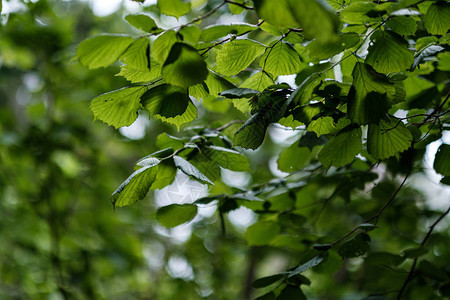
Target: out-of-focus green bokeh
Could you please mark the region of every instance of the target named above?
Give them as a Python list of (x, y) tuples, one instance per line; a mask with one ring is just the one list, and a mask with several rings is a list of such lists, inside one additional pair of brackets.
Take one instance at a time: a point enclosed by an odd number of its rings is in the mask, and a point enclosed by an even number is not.
[[(143, 139), (132, 141), (113, 128), (99, 122), (94, 123), (89, 107), (90, 100), (101, 93), (127, 85), (123, 79), (114, 76), (119, 70), (118, 65), (98, 70), (89, 70), (71, 61), (78, 43), (87, 37), (102, 32), (128, 32), (130, 28), (123, 19), (123, 9), (107, 17), (95, 16), (86, 1), (15, 1), (19, 8), (14, 12), (2, 15), (0, 30), (0, 292), (0, 299), (173, 299), (181, 294), (184, 299), (197, 299), (202, 295), (210, 295), (213, 287), (219, 287), (222, 295), (237, 295), (242, 287), (235, 284), (243, 276), (244, 241), (232, 244), (222, 242), (219, 227), (214, 225), (189, 238), (186, 245), (174, 239), (158, 226), (154, 218), (155, 209), (152, 195), (134, 207), (114, 211), (108, 196), (129, 175), (136, 160), (154, 151), (156, 137), (160, 132), (176, 130), (155, 122), (147, 126), (147, 134)], [(204, 247), (201, 239), (216, 251), (214, 255)], [(191, 262), (197, 262), (194, 280)]]

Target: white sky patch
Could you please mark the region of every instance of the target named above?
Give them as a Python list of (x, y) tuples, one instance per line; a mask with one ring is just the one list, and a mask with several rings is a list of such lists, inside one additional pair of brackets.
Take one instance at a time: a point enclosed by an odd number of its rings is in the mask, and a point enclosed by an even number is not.
[(229, 212), (228, 214), (228, 218), (233, 225), (239, 229), (244, 230), (251, 225), (256, 221), (256, 214), (251, 210), (243, 206), (242, 206), (237, 209)]
[(289, 84), (292, 88), (297, 88), (297, 86), (295, 82), (296, 75), (279, 75), (276, 81), (278, 83), (285, 83)]
[(148, 116), (143, 115), (139, 115), (135, 122), (129, 126), (127, 126), (119, 128), (119, 132), (124, 136), (132, 140), (138, 140), (143, 139), (146, 133), (146, 128), (150, 121), (148, 120)]
[(100, 17), (104, 17), (114, 13), (118, 10), (119, 10), (122, 4), (123, 0), (89, 0), (90, 5), (92, 10), (94, 14)]
[(190, 280), (193, 279), (193, 271), (192, 267), (184, 257), (178, 256), (171, 256), (169, 259), (167, 267), (166, 266), (167, 271), (172, 277), (177, 278), (181, 278), (186, 280)]
[(207, 186), (196, 181), (192, 180), (186, 175), (179, 170), (173, 183), (167, 186), (160, 190), (155, 190), (155, 202), (158, 207), (167, 205), (175, 203), (177, 204), (186, 203), (192, 203), (196, 200), (207, 195)]
[(277, 124), (277, 125), (269, 127), (269, 131), (270, 137), (275, 143), (280, 145), (281, 146), (286, 146), (292, 144), (295, 140), (295, 139), (299, 137), (300, 132), (292, 129), (288, 127), (284, 127), (280, 125)]
[(162, 226), (158, 224), (158, 225), (154, 226), (154, 229), (156, 233), (162, 236), (169, 237), (173, 243), (181, 244), (186, 242), (188, 240), (192, 233), (192, 228), (191, 223), (186, 223), (170, 229), (169, 229)]
[(433, 167), (434, 160), (437, 150), (442, 143), (450, 144), (450, 133), (444, 132), (441, 139), (431, 143), (427, 146), (424, 158), (424, 164), (425, 170), (424, 174), (416, 174), (413, 177), (414, 187), (415, 187), (424, 192), (427, 198), (427, 204), (434, 209), (446, 209), (448, 206), (448, 199), (450, 199), (450, 187), (439, 183), (443, 176), (437, 173), (436, 172)]
[(2, 1), (3, 5), (1, 14), (8, 14), (26, 10), (26, 8), (25, 4), (18, 0), (11, 0), (9, 1)]
[(153, 242), (147, 245), (144, 245), (143, 250), (143, 254), (146, 261), (150, 269), (160, 269), (164, 264), (165, 247), (160, 243), (158, 242)]
[(237, 172), (225, 169), (222, 169), (221, 172), (222, 178), (224, 182), (228, 185), (233, 187), (242, 188), (242, 189), (247, 187), (249, 183), (251, 178), (250, 174), (249, 174), (245, 172)]

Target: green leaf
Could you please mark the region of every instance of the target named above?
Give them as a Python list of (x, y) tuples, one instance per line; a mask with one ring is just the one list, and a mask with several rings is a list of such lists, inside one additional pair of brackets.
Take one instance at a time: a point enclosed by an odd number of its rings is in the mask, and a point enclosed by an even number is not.
[(142, 105), (150, 112), (150, 117), (153, 116), (165, 122), (176, 125), (178, 128), (183, 124), (193, 121), (197, 116), (197, 111), (188, 94), (185, 89), (167, 84), (165, 84), (152, 88), (142, 95)]
[(173, 183), (175, 179), (177, 173), (177, 169), (174, 165), (174, 164), (172, 160), (164, 160), (155, 168), (156, 178), (153, 184), (151, 185), (150, 189), (154, 190), (159, 189), (161, 189)]
[(312, 154), (310, 150), (306, 147), (299, 147), (298, 143), (296, 142), (281, 152), (277, 161), (278, 169), (284, 172), (290, 172), (297, 171), (302, 169), (309, 163), (312, 158)]
[(173, 16), (177, 18), (188, 13), (191, 9), (191, 4), (188, 2), (184, 2), (180, 0), (158, 0), (157, 5), (161, 13), (162, 13), (169, 16)]
[(446, 144), (442, 144), (438, 149), (435, 158), (433, 166), (437, 173), (441, 174), (445, 176), (450, 176), (450, 145)]
[(143, 199), (146, 195), (151, 186), (155, 180), (156, 174), (154, 167), (159, 163), (160, 160), (154, 159), (145, 166), (136, 171), (127, 178), (114, 192), (111, 196), (111, 201), (114, 207), (130, 206), (134, 204), (138, 201)]
[(335, 41), (329, 41), (315, 40), (310, 43), (306, 46), (306, 49), (310, 58), (317, 60), (322, 60), (327, 59), (335, 55), (340, 53), (346, 49), (348, 49), (358, 44), (360, 40), (359, 35), (354, 33), (348, 33), (342, 35)]
[(234, 139), (234, 144), (247, 149), (256, 149), (261, 145), (264, 139), (266, 130), (269, 125), (279, 120), (284, 114), (287, 108), (288, 102), (284, 95), (279, 95), (275, 93), (267, 96), (267, 103), (263, 106), (250, 118), (243, 125), (235, 134)]
[(208, 75), (206, 63), (194, 48), (184, 43), (175, 43), (172, 47), (170, 52), (162, 68), (162, 75), (166, 82), (175, 85), (186, 88), (193, 85), (201, 83), (205, 80)]
[(112, 35), (100, 35), (85, 40), (78, 45), (75, 58), (79, 61), (81, 65), (86, 66), (90, 69), (106, 67), (117, 61), (119, 58), (133, 42), (133, 38), (128, 36)]
[(430, 251), (427, 248), (420, 246), (416, 247), (415, 247), (404, 250), (401, 254), (403, 257), (411, 259), (414, 259), (424, 255)]
[(183, 114), (186, 110), (187, 107), (190, 100), (189, 96), (186, 92), (186, 90), (176, 86), (165, 84), (153, 88), (147, 91), (142, 97), (142, 103), (145, 108), (150, 112), (150, 117), (156, 114), (166, 117), (174, 117)]
[(154, 20), (150, 17), (147, 15), (141, 14), (137, 14), (139, 15), (128, 15), (124, 18), (129, 24), (136, 28), (149, 33), (157, 33), (162, 31), (156, 24)]
[(236, 35), (240, 35), (251, 32), (259, 28), (255, 25), (247, 24), (232, 24), (230, 25), (215, 25), (209, 26), (203, 29), (201, 34), (201, 38), (205, 41), (213, 41), (221, 38), (226, 36), (230, 34)]
[(422, 48), (421, 50), (417, 52), (415, 56), (414, 61), (410, 69), (410, 71), (412, 71), (421, 63), (427, 58), (431, 56), (433, 56), (437, 53), (445, 49), (446, 48), (436, 45), (431, 44), (427, 46)]
[(327, 252), (322, 252), (306, 262), (294, 269), (295, 270), (290, 271), (288, 276), (291, 277), (304, 272), (307, 270), (312, 268), (320, 264), (327, 258), (328, 254)]
[(272, 24), (276, 26), (285, 27), (289, 27), (298, 28), (299, 24), (293, 15), (290, 6), (290, 0), (279, 0), (275, 1), (267, 0), (254, 0), (254, 7), (259, 17)]
[(280, 230), (280, 226), (276, 223), (272, 222), (258, 222), (248, 227), (246, 232), (245, 237), (247, 241), (250, 246), (259, 246), (266, 245), (279, 234)]
[(236, 40), (226, 43), (217, 53), (216, 60), (217, 68), (217, 72), (227, 76), (237, 74), (248, 67), (256, 58), (262, 55), (265, 49), (265, 46), (256, 42), (249, 40)]
[(363, 24), (375, 21), (374, 19), (367, 15), (369, 12), (374, 10), (376, 6), (375, 3), (367, 2), (352, 2), (352, 3), (340, 11), (340, 16), (342, 21), (351, 24)]
[(430, 5), (426, 13), (425, 18), (425, 27), (430, 34), (439, 35), (445, 35), (450, 28), (450, 3), (444, 1), (440, 1), (434, 3)]
[(159, 223), (165, 227), (170, 228), (176, 227), (182, 224), (190, 221), (196, 216), (197, 212), (197, 206), (193, 204), (170, 204), (172, 205), (165, 206), (158, 209), (156, 213), (156, 219)]
[(126, 67), (139, 71), (150, 71), (149, 58), (150, 60), (150, 46), (149, 41), (147, 37), (143, 37), (134, 41), (131, 45), (125, 52), (120, 59), (128, 66)]
[(136, 87), (128, 87), (103, 94), (93, 99), (90, 106), (94, 116), (94, 120), (100, 120), (116, 128), (131, 125), (136, 119), (138, 115), (137, 112), (141, 106), (140, 101), (140, 97), (147, 91), (147, 87), (143, 86), (138, 86)]
[(262, 91), (268, 87), (274, 84), (273, 80), (266, 72), (260, 71), (251, 76), (244, 81), (240, 86), (240, 88), (246, 88), (253, 89), (258, 91)]
[(236, 86), (224, 78), (212, 72), (209, 72), (207, 79), (206, 78), (205, 83), (209, 91), (209, 94), (218, 97), (223, 91), (231, 89), (236, 88)]
[[(246, 9), (242, 7), (232, 3), (229, 3), (229, 8), (232, 14), (239, 14), (243, 12)], [(245, 0), (235, 0), (234, 2), (242, 4), (246, 3), (245, 2)]]
[(352, 258), (364, 255), (370, 248), (369, 241), (370, 243), (370, 238), (367, 234), (363, 233), (360, 233), (350, 240), (344, 243), (339, 247), (338, 252), (343, 258)]
[(162, 34), (154, 41), (152, 51), (152, 56), (155, 60), (161, 64), (164, 64), (171, 50), (173, 45), (178, 41), (176, 32), (172, 30), (168, 30), (170, 31), (167, 31)]
[(301, 138), (298, 143), (299, 147), (306, 147), (310, 149), (312, 151), (315, 146), (323, 145), (326, 144), (327, 140), (325, 137), (318, 137), (316, 133), (314, 132), (306, 132)]
[[(301, 1), (293, 0), (287, 0), (291, 12), (295, 19), (301, 26), (296, 28), (302, 28), (306, 37), (311, 39), (316, 38), (323, 40), (332, 40), (336, 38), (339, 25), (339, 19), (331, 7), (327, 5), (325, 1), (315, 0), (305, 0)], [(279, 11), (275, 10), (275, 14), (280, 14)], [(274, 2), (271, 0), (265, 0), (267, 1)]]
[(227, 90), (224, 91), (219, 93), (219, 95), (230, 99), (243, 98), (251, 98), (259, 93), (257, 90), (250, 89), (246, 88), (235, 88)]
[(269, 73), (274, 77), (276, 77), (279, 75), (288, 75), (296, 73), (300, 70), (301, 64), (300, 57), (293, 47), (286, 43), (280, 42), (273, 42), (270, 47), (266, 49), (264, 54), (260, 57), (260, 65), (263, 70)]
[(254, 299), (257, 300), (273, 300), (275, 299), (275, 295), (272, 291), (270, 292), (269, 292), (263, 295), (256, 298)]
[(368, 132), (367, 145), (369, 153), (376, 159), (382, 160), (398, 154), (406, 150), (411, 146), (412, 136), (410, 132), (400, 120), (392, 119), (388, 121), (382, 119), (379, 124), (370, 124)]
[(149, 82), (156, 79), (161, 76), (161, 65), (157, 61), (150, 57), (150, 70), (137, 70), (133, 68), (126, 65), (121, 66), (121, 71), (115, 76), (123, 76), (128, 80), (133, 83), (138, 83)]
[(435, 280), (442, 282), (446, 282), (449, 278), (449, 277), (446, 273), (446, 272), (440, 269), (428, 261), (426, 260), (422, 260), (419, 265), (418, 268), (419, 272), (424, 275)]
[(174, 156), (173, 158), (174, 160), (175, 166), (181, 170), (184, 173), (189, 176), (194, 178), (202, 183), (207, 183), (211, 185), (214, 185), (209, 179), (194, 166), (189, 162), (183, 158), (178, 156)]
[(308, 104), (311, 99), (312, 101), (314, 90), (322, 83), (323, 79), (321, 75), (317, 73), (313, 73), (313, 74), (306, 78), (291, 95), (290, 98), (290, 102), (301, 105)]
[(263, 288), (273, 284), (284, 278), (284, 275), (282, 274), (276, 274), (274, 275), (269, 276), (261, 278), (260, 278), (256, 280), (252, 283), (252, 287), (255, 288)]
[(438, 63), (437, 68), (442, 71), (450, 71), (450, 52), (442, 52), (444, 53), (439, 53), (437, 56), (438, 59)]
[(208, 155), (211, 159), (215, 161), (223, 168), (228, 169), (234, 171), (249, 171), (250, 169), (249, 162), (246, 156), (234, 150), (229, 149), (217, 146), (209, 146), (207, 149), (209, 150)]
[(416, 21), (413, 17), (405, 16), (397, 16), (392, 18), (391, 18), (386, 22), (386, 26), (387, 26), (393, 31), (400, 35), (412, 35), (416, 32), (417, 28)]
[(316, 133), (318, 137), (319, 136), (331, 133), (335, 131), (336, 127), (334, 120), (332, 117), (326, 116), (328, 117), (321, 117), (315, 120), (311, 121), (307, 128), (308, 131), (312, 131)]
[(134, 83), (143, 82), (147, 82), (151, 81), (155, 79), (161, 75), (161, 65), (152, 58), (150, 56), (150, 47), (149, 42), (147, 37), (143, 37), (134, 41), (132, 45), (128, 48), (121, 58), (125, 65), (121, 66), (121, 71), (115, 76), (124, 76), (128, 80)]
[(379, 266), (383, 265), (392, 266), (397, 266), (403, 262), (404, 258), (398, 255), (387, 252), (380, 252), (376, 253), (370, 253), (366, 259), (365, 257), (365, 263), (369, 266)]
[(343, 129), (335, 136), (328, 141), (320, 152), (318, 156), (319, 160), (322, 164), (327, 169), (331, 166), (339, 167), (347, 164), (353, 161), (355, 156), (360, 152), (362, 144), (361, 135), (362, 135), (361, 128), (350, 125)]
[(298, 286), (296, 286), (288, 284), (281, 292), (276, 298), (276, 300), (294, 300), (292, 299), (299, 300), (304, 300), (308, 299), (306, 297)]
[(369, 47), (367, 56), (365, 62), (371, 65), (377, 72), (384, 73), (400, 72), (409, 69), (414, 60), (414, 53), (408, 49), (408, 43), (399, 35), (391, 31), (386, 30), (384, 31), (379, 29), (371, 35), (371, 40), (373, 44)]
[(180, 139), (176, 137), (170, 135), (166, 133), (159, 134), (156, 140), (156, 146), (161, 149), (170, 148), (176, 150), (180, 149), (184, 147), (184, 142)]
[(384, 75), (376, 73), (371, 67), (366, 64), (358, 62), (356, 63), (352, 73), (353, 79), (353, 86), (349, 93), (348, 114), (352, 121), (359, 124), (377, 123), (381, 117), (383, 117), (392, 104), (397, 103), (404, 100), (405, 92), (403, 88), (390, 82)]
[(179, 29), (177, 33), (178, 36), (182, 36), (180, 38), (183, 42), (188, 44), (194, 47), (197, 47), (197, 45), (200, 39), (201, 33), (201, 31), (199, 27), (195, 25), (191, 25), (189, 26), (184, 26)]

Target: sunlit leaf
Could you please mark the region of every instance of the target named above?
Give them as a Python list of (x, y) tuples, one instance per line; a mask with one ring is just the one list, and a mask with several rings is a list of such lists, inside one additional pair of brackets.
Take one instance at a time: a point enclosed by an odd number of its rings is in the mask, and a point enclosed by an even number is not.
[(102, 121), (117, 128), (131, 125), (136, 119), (138, 115), (137, 112), (141, 106), (140, 101), (140, 97), (147, 91), (147, 87), (143, 86), (139, 86), (135, 87), (128, 87), (103, 94), (93, 99), (91, 103), (91, 109), (94, 115), (94, 118)]
[(331, 57), (339, 53), (356, 45), (360, 40), (359, 34), (350, 33), (346, 33), (348, 34), (344, 34), (334, 41), (326, 41), (326, 42), (319, 40), (315, 40), (310, 43), (306, 46), (306, 50), (307, 50), (311, 59), (323, 60)]
[(300, 69), (301, 64), (300, 57), (293, 47), (286, 43), (280, 42), (274, 42), (270, 47), (266, 49), (265, 53), (261, 56), (260, 60), (260, 64), (261, 68), (275, 77), (279, 75), (287, 75), (297, 73)]
[(240, 88), (246, 88), (253, 89), (258, 91), (262, 91), (268, 87), (274, 84), (274, 82), (272, 78), (266, 73), (262, 71), (260, 71), (251, 76), (244, 81), (240, 86)]
[(91, 69), (103, 67), (106, 67), (117, 61), (119, 58), (133, 42), (133, 38), (128, 36), (114, 35), (100, 35), (85, 40), (78, 45), (75, 58), (84, 66), (87, 66)]
[(124, 18), (129, 24), (136, 28), (146, 32), (152, 33), (162, 31), (158, 27), (155, 22), (150, 16), (142, 14), (139, 14), (135, 15), (128, 15)]
[(343, 166), (353, 161), (356, 155), (360, 152), (362, 143), (361, 136), (361, 128), (359, 127), (348, 126), (342, 130), (335, 136), (328, 141), (320, 152), (318, 158), (325, 168), (332, 166), (338, 167)]
[(202, 30), (201, 36), (204, 41), (213, 41), (221, 38), (226, 36), (230, 34), (239, 35), (256, 30), (259, 27), (249, 24), (233, 24), (229, 25), (215, 25), (209, 26)]
[(400, 72), (409, 69), (414, 60), (414, 55), (412, 51), (408, 49), (408, 43), (399, 35), (391, 31), (385, 30), (378, 30), (372, 34), (371, 39), (373, 44), (368, 48), (369, 53), (366, 58), (365, 62), (371, 65), (377, 72), (384, 73)]
[(217, 72), (224, 75), (234, 75), (240, 72), (246, 68), (258, 57), (262, 55), (266, 47), (256, 42), (249, 40), (236, 40), (227, 43), (218, 51), (216, 59), (217, 67)]
[(443, 35), (447, 33), (450, 28), (450, 3), (443, 1), (439, 1), (430, 5), (426, 13), (425, 20), (425, 27), (430, 34), (436, 34)]
[(376, 159), (385, 159), (398, 154), (406, 150), (411, 146), (412, 136), (410, 132), (403, 124), (400, 120), (392, 119), (388, 121), (382, 119), (379, 124), (370, 124), (368, 132), (367, 145), (369, 153)]
[(390, 19), (386, 22), (386, 25), (393, 31), (400, 35), (413, 35), (415, 32), (417, 28), (416, 21), (414, 18), (407, 16), (398, 16)]
[(189, 2), (185, 2), (181, 0), (158, 0), (157, 5), (158, 9), (159, 8), (160, 12), (166, 15), (177, 17), (177, 18), (188, 13), (191, 9), (191, 6)]
[(118, 207), (129, 206), (134, 204), (138, 201), (143, 199), (146, 195), (150, 187), (153, 183), (156, 177), (156, 173), (153, 168), (160, 162), (158, 161), (153, 161), (153, 163), (145, 166), (136, 171), (127, 178), (114, 192), (111, 196), (111, 201), (113, 205)]

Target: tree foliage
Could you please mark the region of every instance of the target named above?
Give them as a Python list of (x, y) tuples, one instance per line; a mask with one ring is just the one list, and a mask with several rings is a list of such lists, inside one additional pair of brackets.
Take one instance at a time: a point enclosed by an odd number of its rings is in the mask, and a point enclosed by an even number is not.
[[(161, 274), (148, 280), (163, 281), (164, 286), (139, 282), (139, 272), (145, 272), (127, 258), (134, 277), (125, 282), (129, 291), (137, 285), (136, 297), (212, 299), (435, 299), (450, 297), (450, 272), (446, 263), (450, 258), (448, 225), (444, 220), (450, 209), (435, 210), (426, 192), (420, 193), (413, 184), (425, 178), (424, 161), (432, 144), (442, 141), (434, 158), (433, 170), (442, 176), (441, 185), (449, 185), (450, 146), (441, 140), (448, 138), (450, 104), (449, 65), (450, 4), (446, 1), (408, 0), (393, 1), (289, 0), (205, 0), (201, 1), (159, 0), (153, 5), (141, 7), (142, 13), (127, 14), (105, 29), (106, 21), (99, 20), (95, 33), (81, 32), (82, 40), (73, 51), (71, 69), (66, 71), (68, 56), (55, 63), (52, 58), (69, 47), (73, 28), (57, 26), (64, 21), (53, 14), (52, 8), (65, 6), (42, 0), (28, 6), (25, 14), (12, 14), (2, 29), (3, 59), (9, 73), (4, 78), (19, 80), (21, 74), (36, 72), (46, 81), (40, 97), (63, 98), (61, 107), (41, 121), (34, 112), (24, 138), (14, 135), (13, 142), (6, 137), (13, 120), (1, 127), (5, 137), (0, 142), (11, 147), (0, 151), (0, 158), (19, 183), (8, 189), (8, 176), (3, 176), (0, 187), (3, 195), (38, 196), (29, 206), (49, 225), (53, 248), (49, 250), (56, 276), (54, 289), (67, 299), (75, 294), (104, 299), (121, 295), (95, 291), (89, 272), (91, 257), (77, 278), (76, 268), (62, 267), (71, 251), (80, 257), (95, 250), (64, 245), (77, 240), (67, 233), (67, 241), (61, 240), (65, 216), (74, 214), (63, 193), (51, 196), (51, 191), (72, 181), (96, 192), (95, 206), (105, 198), (105, 189), (115, 190), (111, 181), (101, 179), (118, 168), (113, 153), (120, 151), (142, 156), (128, 172), (110, 198), (114, 207), (135, 206), (115, 211), (140, 217), (126, 225), (136, 231), (135, 242), (145, 241), (151, 249), (152, 239), (138, 237), (149, 231), (163, 249), (169, 275), (176, 277), (169, 264), (181, 255), (193, 274), (177, 281)], [(143, 144), (128, 147), (118, 140), (100, 142), (101, 133), (89, 131), (60, 139), (61, 131), (74, 132), (89, 121), (71, 121), (70, 105), (80, 97), (92, 97), (90, 108), (94, 118), (118, 129), (148, 116), (153, 124)], [(208, 193), (202, 197), (159, 205), (155, 200), (158, 191), (180, 186), (180, 178), (201, 184)], [(101, 222), (89, 232), (105, 243), (109, 235), (119, 240), (124, 229)], [(182, 246), (167, 240), (164, 234), (185, 226), (192, 231)], [(240, 228), (228, 216), (241, 210), (255, 217), (252, 223)], [(66, 166), (75, 163), (77, 151), (93, 164), (89, 172)], [(16, 171), (20, 166), (39, 170), (40, 181), (28, 188), (29, 175)], [(51, 26), (37, 26), (40, 14), (51, 20)], [(289, 131), (292, 138), (276, 141), (282, 131)], [(211, 217), (200, 214), (208, 206), (216, 211)], [(165, 20), (175, 16), (179, 25), (167, 26)], [(248, 182), (233, 183), (230, 177), (248, 178)], [(18, 213), (13, 203), (6, 203), (4, 209)], [(88, 88), (63, 80), (67, 75)], [(83, 153), (83, 141), (90, 143), (90, 153)], [(243, 22), (222, 22), (220, 15)], [(132, 249), (130, 255), (144, 255), (142, 250)], [(68, 283), (71, 276), (86, 283)], [(22, 159), (12, 148), (25, 150)], [(56, 110), (39, 102), (43, 111)], [(96, 179), (86, 184), (83, 174)], [(93, 124), (97, 130), (108, 130), (103, 125)], [(149, 286), (161, 289), (149, 293)], [(2, 272), (15, 273), (7, 266)], [(23, 159), (34, 161), (31, 167)], [(87, 210), (88, 218), (96, 218)]]

